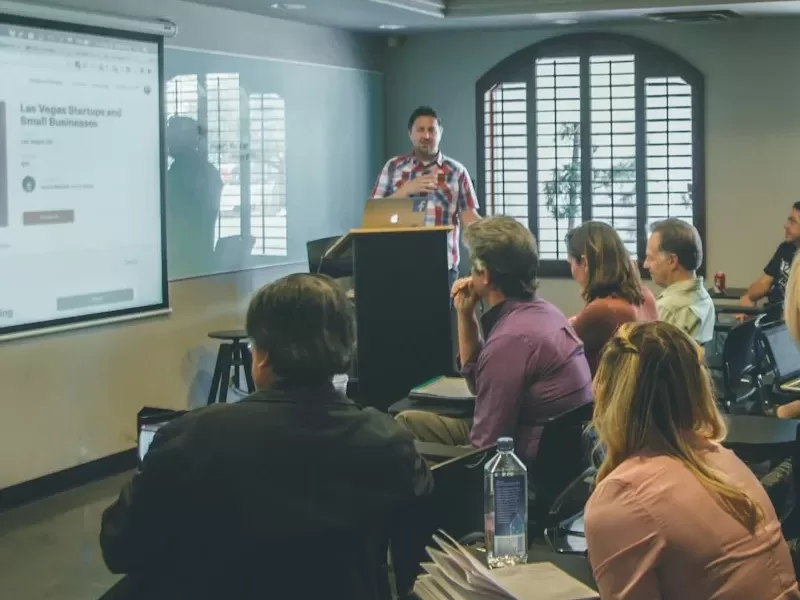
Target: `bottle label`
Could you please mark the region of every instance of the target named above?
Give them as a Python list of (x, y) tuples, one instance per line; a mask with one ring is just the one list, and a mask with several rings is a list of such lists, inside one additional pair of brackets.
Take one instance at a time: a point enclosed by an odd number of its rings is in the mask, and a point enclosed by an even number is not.
[(496, 477), (494, 481), (494, 534), (492, 543), (494, 556), (518, 555), (527, 551), (526, 544), (526, 533), (527, 525), (526, 521), (527, 501), (526, 475), (514, 475), (510, 476)]

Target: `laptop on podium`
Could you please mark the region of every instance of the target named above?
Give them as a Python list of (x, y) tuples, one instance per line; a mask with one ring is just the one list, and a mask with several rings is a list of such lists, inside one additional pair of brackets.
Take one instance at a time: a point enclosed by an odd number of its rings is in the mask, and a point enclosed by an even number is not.
[(424, 226), (427, 203), (427, 198), (406, 199), (390, 198), (367, 199), (362, 218), (362, 229), (396, 228), (419, 227)]
[[(361, 229), (389, 229), (419, 227), (423, 227), (425, 223), (425, 217), (427, 205), (427, 198), (406, 199), (396, 198), (373, 198), (366, 201), (363, 213)], [(329, 260), (329, 256), (335, 256), (350, 234), (345, 234), (327, 248), (321, 259), (322, 261)]]

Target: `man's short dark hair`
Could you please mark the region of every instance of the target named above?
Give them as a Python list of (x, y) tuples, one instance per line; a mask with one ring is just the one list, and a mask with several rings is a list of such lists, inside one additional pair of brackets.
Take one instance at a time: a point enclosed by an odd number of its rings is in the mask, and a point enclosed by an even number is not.
[(793, 204), (793, 210), (800, 212), (800, 201), (798, 201)]
[(327, 276), (314, 274), (293, 274), (262, 287), (252, 298), (246, 315), (246, 332), (257, 349), (267, 353), (273, 373), (283, 379), (307, 383), (321, 382), (348, 370), (355, 347), (355, 325), (352, 305), (342, 288)]
[(429, 106), (420, 106), (413, 111), (408, 122), (408, 131), (412, 130), (417, 119), (421, 117), (431, 117), (435, 119), (441, 128), (442, 122), (436, 110)]
[(490, 283), (508, 298), (532, 299), (538, 286), (538, 277), (539, 257), (535, 238), (529, 230), (513, 218), (505, 216), (492, 216), (474, 222), (464, 229), (464, 241), (469, 249), (472, 266), (477, 272), (488, 271)]
[(692, 225), (675, 217), (652, 223), (651, 232), (660, 234), (660, 251), (666, 253), (675, 255), (681, 267), (688, 271), (695, 271), (701, 266), (703, 259), (702, 241), (696, 228)]

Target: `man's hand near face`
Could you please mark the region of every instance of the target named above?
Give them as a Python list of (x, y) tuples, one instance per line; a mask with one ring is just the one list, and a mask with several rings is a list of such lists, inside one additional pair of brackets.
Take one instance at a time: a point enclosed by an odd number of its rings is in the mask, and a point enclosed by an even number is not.
[(451, 289), (451, 295), (455, 307), (459, 315), (469, 316), (473, 315), (479, 298), (472, 285), (472, 281), (470, 277), (465, 277), (457, 280), (453, 285)]

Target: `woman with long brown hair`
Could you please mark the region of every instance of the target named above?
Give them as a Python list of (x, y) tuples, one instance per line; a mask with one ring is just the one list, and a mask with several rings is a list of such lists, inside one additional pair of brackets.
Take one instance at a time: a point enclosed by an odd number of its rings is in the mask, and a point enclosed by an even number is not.
[(622, 325), (603, 352), (594, 383), (594, 429), (606, 453), (597, 473), (597, 486), (585, 509), (585, 528), (589, 557), (602, 598), (632, 600), (771, 600), (800, 598), (789, 551), (773, 508), (763, 487), (746, 465), (721, 443), (727, 430), (714, 401), (712, 387), (697, 344), (684, 332), (665, 322)]
[(657, 319), (658, 315), (655, 299), (652, 293), (643, 286), (636, 266), (616, 231), (608, 224), (598, 221), (586, 221), (566, 234), (567, 254), (572, 276), (580, 286), (585, 306), (571, 321), (578, 335), (584, 343), (584, 350), (593, 375), (596, 371), (600, 352), (619, 326), (627, 322), (644, 322)]

